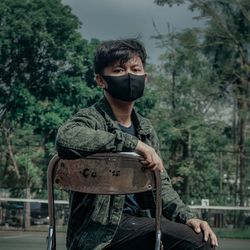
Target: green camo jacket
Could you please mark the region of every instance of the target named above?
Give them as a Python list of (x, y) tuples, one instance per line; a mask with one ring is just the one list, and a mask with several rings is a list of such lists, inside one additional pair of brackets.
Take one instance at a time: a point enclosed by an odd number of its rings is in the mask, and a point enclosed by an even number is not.
[[(144, 118), (135, 111), (132, 114), (132, 119), (136, 129), (137, 137), (122, 132), (117, 123), (107, 100), (104, 98), (96, 104), (88, 108), (80, 110), (74, 117), (63, 126), (59, 128), (56, 140), (56, 145), (59, 156), (63, 158), (69, 158), (85, 156), (92, 152), (110, 151), (114, 152), (127, 151), (133, 151), (137, 145), (138, 139), (151, 146), (159, 153), (159, 148), (157, 136), (151, 124), (148, 119)], [(71, 192), (70, 199), (70, 213), (67, 234), (67, 250), (100, 250), (110, 243), (118, 227), (122, 214), (125, 197), (124, 195), (96, 195)], [(168, 175), (165, 170), (162, 176), (162, 205), (163, 209), (162, 214), (167, 218), (181, 223), (185, 223), (187, 219), (195, 217), (190, 210), (181, 200), (178, 195), (173, 189)], [(140, 206), (150, 211), (152, 216), (154, 216), (155, 202), (155, 193), (151, 191), (142, 194), (139, 200)]]

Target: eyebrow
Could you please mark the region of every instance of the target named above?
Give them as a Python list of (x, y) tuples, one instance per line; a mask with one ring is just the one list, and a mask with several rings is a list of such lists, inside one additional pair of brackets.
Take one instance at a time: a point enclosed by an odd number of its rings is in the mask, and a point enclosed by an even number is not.
[(142, 67), (143, 65), (139, 63), (137, 63), (131, 66), (138, 66)]
[[(110, 66), (115, 67), (124, 67), (125, 65), (128, 61), (124, 62), (123, 61), (119, 61), (114, 63)], [(143, 67), (143, 63), (137, 62), (133, 62), (135, 63), (131, 66), (133, 67), (140, 66), (138, 67)]]

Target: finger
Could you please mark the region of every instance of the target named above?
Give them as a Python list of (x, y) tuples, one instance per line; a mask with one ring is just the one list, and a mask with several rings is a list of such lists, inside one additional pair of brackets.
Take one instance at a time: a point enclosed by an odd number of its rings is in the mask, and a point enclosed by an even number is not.
[(200, 233), (201, 231), (200, 224), (198, 223), (194, 223), (193, 226), (193, 228), (196, 233)]
[(161, 161), (159, 168), (161, 173), (163, 173), (164, 169), (164, 167)]
[(211, 232), (210, 237), (211, 241), (211, 245), (214, 246), (218, 246), (218, 240), (216, 236), (213, 232)]
[(160, 171), (158, 166), (156, 164), (153, 168), (154, 171), (159, 170)]
[(162, 161), (159, 157), (158, 157), (156, 162), (159, 170), (161, 173), (163, 172), (164, 168)]
[(154, 168), (152, 169), (155, 170), (160, 170), (158, 171), (163, 172), (163, 165), (161, 159), (156, 155), (157, 156), (153, 157), (153, 161), (155, 164)]
[(157, 166), (157, 163), (153, 169), (155, 172), (157, 170), (161, 172), (162, 174), (163, 170), (159, 164)]
[(209, 235), (210, 235), (212, 231), (208, 224), (206, 223), (208, 222), (203, 221), (200, 225), (201, 229), (203, 230), (204, 236), (204, 240), (207, 241), (209, 237)]
[(148, 167), (151, 168), (155, 168), (156, 166), (157, 165), (153, 162), (152, 162), (148, 164)]
[(188, 224), (191, 228), (192, 226), (192, 228), (196, 233), (200, 233), (200, 223), (195, 219), (191, 219), (187, 222), (187, 226)]
[(144, 160), (140, 160), (140, 163), (144, 165), (148, 165), (150, 163), (148, 161)]
[(204, 234), (204, 241), (207, 242), (210, 234), (209, 230), (203, 230)]
[(195, 226), (195, 231), (196, 233), (200, 233), (201, 231), (200, 227), (198, 225), (196, 228)]
[(156, 163), (156, 162), (153, 156), (151, 155), (150, 155), (147, 160), (149, 162), (148, 166), (151, 168), (155, 167)]
[(141, 161), (141, 162), (145, 167), (150, 168), (150, 169), (155, 167), (155, 166), (154, 162), (153, 164), (148, 162), (149, 161)]
[(151, 154), (147, 154), (144, 160), (148, 162), (149, 165), (152, 164), (153, 160)]
[(213, 232), (207, 222), (203, 221), (201, 224), (201, 229), (203, 230), (204, 234), (204, 240), (207, 241), (209, 237), (209, 234), (210, 236)]
[(202, 223), (201, 227), (204, 232), (204, 241), (208, 241), (208, 240), (210, 236), (211, 245), (214, 246), (218, 246), (218, 241), (216, 236), (210, 227), (207, 223), (208, 222), (203, 222), (205, 223)]

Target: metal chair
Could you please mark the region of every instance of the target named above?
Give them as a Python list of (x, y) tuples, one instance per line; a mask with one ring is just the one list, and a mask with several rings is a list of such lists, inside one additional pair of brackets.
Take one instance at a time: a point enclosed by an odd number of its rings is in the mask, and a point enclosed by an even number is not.
[(143, 158), (135, 153), (121, 152), (123, 153), (99, 153), (93, 154), (85, 158), (70, 160), (60, 159), (56, 154), (51, 160), (48, 167), (48, 174), (47, 178), (48, 192), (49, 225), (47, 250), (56, 250), (56, 232), (55, 221), (54, 198), (54, 184), (57, 184), (64, 189), (80, 192), (95, 194), (106, 194), (110, 195), (121, 194), (126, 194), (144, 192), (149, 190), (156, 189), (156, 218), (155, 222), (156, 234), (155, 250), (159, 250), (162, 249), (161, 240), (160, 217), (161, 219), (161, 180), (159, 171), (152, 171), (143, 166), (139, 161)]

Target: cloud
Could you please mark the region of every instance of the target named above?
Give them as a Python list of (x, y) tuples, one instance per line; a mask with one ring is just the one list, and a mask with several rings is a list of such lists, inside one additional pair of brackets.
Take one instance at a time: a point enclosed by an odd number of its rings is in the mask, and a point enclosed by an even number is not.
[(97, 38), (101, 40), (114, 39), (124, 37), (134, 37), (140, 34), (150, 57), (155, 63), (160, 53), (160, 50), (156, 48), (154, 40), (150, 39), (151, 35), (156, 35), (152, 22), (152, 18), (154, 20), (160, 32), (165, 33), (167, 32), (167, 26), (169, 22), (176, 30), (194, 26), (195, 22), (191, 19), (195, 14), (189, 11), (185, 5), (177, 6), (171, 8), (168, 6), (159, 6), (153, 3), (153, 0), (83, 0), (63, 0), (63, 3), (71, 6), (74, 14), (77, 15), (83, 24), (81, 31), (84, 38), (88, 39), (93, 38)]

